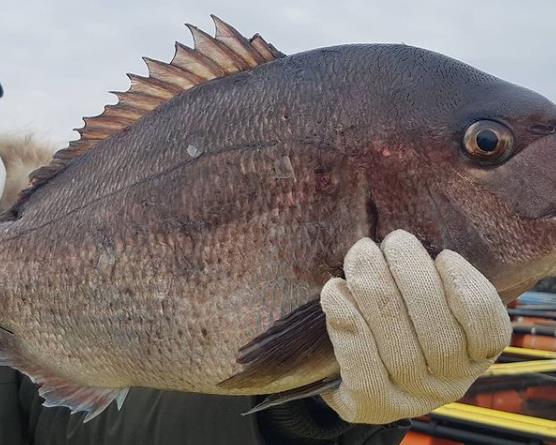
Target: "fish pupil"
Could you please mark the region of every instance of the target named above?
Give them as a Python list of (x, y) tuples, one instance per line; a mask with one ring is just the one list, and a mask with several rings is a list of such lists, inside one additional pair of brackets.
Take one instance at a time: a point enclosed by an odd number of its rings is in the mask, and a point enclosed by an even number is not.
[(476, 139), (477, 145), (480, 149), (484, 151), (489, 152), (495, 151), (499, 143), (499, 139), (495, 132), (491, 130), (482, 130), (477, 134)]

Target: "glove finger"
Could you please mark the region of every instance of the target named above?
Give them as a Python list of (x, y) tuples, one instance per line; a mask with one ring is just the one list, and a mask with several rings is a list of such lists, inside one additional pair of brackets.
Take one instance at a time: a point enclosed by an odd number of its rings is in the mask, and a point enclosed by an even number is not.
[(416, 391), (420, 386), (420, 382), (429, 374), (413, 327), (404, 303), (381, 250), (372, 240), (365, 238), (356, 243), (347, 254), (344, 263), (344, 269), (348, 285), (355, 302), (371, 331), (375, 340), (379, 354), (390, 375), (393, 382), (410, 391)]
[(512, 331), (511, 323), (505, 307), (493, 285), (475, 268), (457, 253), (447, 250), (438, 255), (435, 262), (444, 285), (447, 300), (452, 312), (466, 333), (468, 354), (471, 360), (476, 361), (491, 359), (499, 355), (510, 342)]
[(417, 337), (430, 371), (433, 375), (442, 375), (447, 376), (457, 374), (466, 369), (469, 364), (465, 334), (452, 313), (444, 294), (443, 284), (437, 270), (434, 262), (426, 250), (417, 238), (408, 232), (397, 230), (388, 235), (383, 241), (381, 246), (390, 270), (402, 297), (416, 332)]
[(330, 406), (344, 418), (349, 418), (362, 409), (358, 400), (358, 395), (365, 394), (369, 397), (377, 397), (389, 393), (391, 385), (385, 368), (378, 353), (375, 341), (370, 330), (355, 304), (349, 289), (345, 281), (339, 278), (333, 278), (326, 283), (321, 292), (321, 305), (326, 317), (327, 330), (333, 346), (335, 356), (339, 364), (342, 381), (339, 389), (326, 395), (325, 400)]
[(387, 373), (379, 356), (375, 340), (364, 318), (357, 307), (345, 280), (338, 278), (333, 278), (326, 283), (321, 292), (321, 305), (326, 317), (327, 330), (334, 348), (334, 352), (342, 372), (342, 379), (347, 380), (354, 379), (360, 381), (377, 379), (381, 380), (388, 379)]

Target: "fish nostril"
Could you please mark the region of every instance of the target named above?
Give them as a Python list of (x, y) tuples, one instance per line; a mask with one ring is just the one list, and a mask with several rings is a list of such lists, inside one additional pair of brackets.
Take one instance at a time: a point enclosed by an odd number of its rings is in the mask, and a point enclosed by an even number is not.
[(556, 208), (551, 208), (553, 209), (550, 209), (546, 212), (539, 218), (543, 219), (552, 219), (556, 218)]
[(529, 132), (540, 135), (548, 135), (556, 133), (556, 125), (544, 124), (535, 124), (528, 127)]

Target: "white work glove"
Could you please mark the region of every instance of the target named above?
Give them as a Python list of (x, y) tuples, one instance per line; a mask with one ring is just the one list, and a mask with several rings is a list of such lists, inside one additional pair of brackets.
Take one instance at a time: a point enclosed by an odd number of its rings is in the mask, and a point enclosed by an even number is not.
[(339, 389), (323, 395), (324, 400), (346, 421), (356, 423), (384, 424), (425, 414), (437, 407), (461, 398), (472, 383), (490, 366), (509, 343), (512, 331), (510, 320), (494, 286), (468, 262), (455, 252), (445, 250), (433, 261), (422, 245), (413, 235), (398, 229), (386, 237), (380, 247), (367, 237), (359, 241), (347, 253), (344, 264), (346, 280), (335, 278), (326, 283), (321, 293), (321, 304), (326, 316), (327, 328), (340, 369), (342, 381)]

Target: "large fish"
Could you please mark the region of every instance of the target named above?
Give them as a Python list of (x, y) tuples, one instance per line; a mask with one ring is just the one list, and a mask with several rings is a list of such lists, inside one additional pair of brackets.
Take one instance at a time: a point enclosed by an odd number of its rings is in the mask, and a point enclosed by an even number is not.
[(257, 35), (249, 41), (217, 18), (215, 39), (192, 26), (195, 50), (178, 44), (171, 64), (146, 59), (151, 77), (130, 76), (133, 86), (96, 118), (87, 118), (79, 140), (57, 154), (52, 164), (32, 174), (32, 185), (0, 223), (1, 363), (16, 367), (39, 382), (46, 405), (65, 405), (94, 417), (114, 399), (121, 403), (129, 386), (223, 394), (262, 394), (317, 387), (338, 372), (318, 301), (320, 288), (331, 276), (340, 275), (344, 255), (352, 244), (365, 235), (377, 240), (398, 227), (416, 234), (432, 254), (446, 248), (458, 251), (493, 281), (506, 302), (545, 276), (556, 273), (556, 106), (544, 97), (436, 53), (404, 45), (349, 45), (318, 49), (286, 57)]

